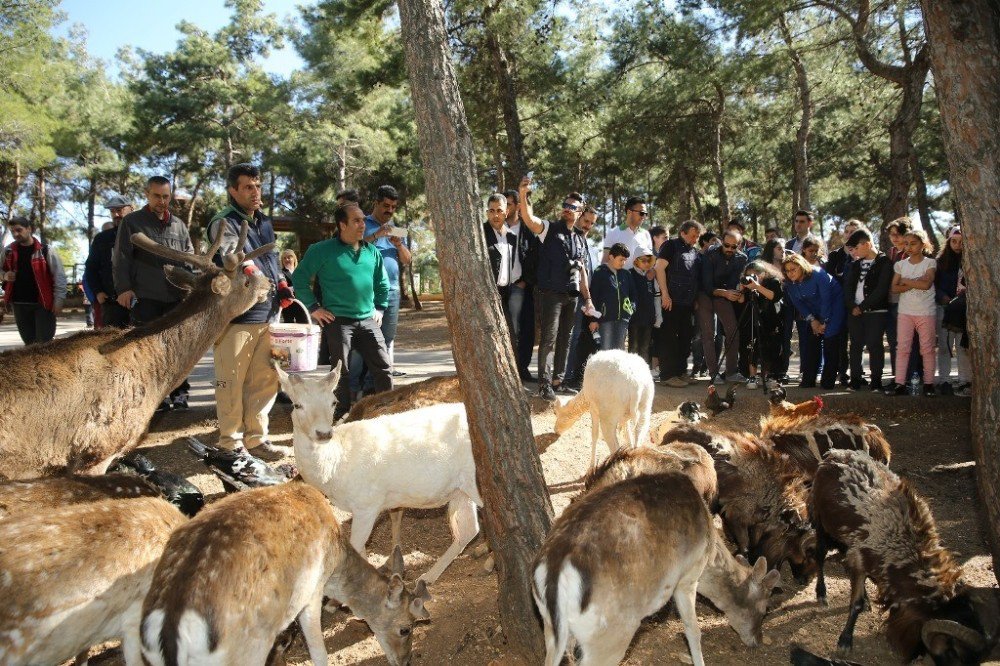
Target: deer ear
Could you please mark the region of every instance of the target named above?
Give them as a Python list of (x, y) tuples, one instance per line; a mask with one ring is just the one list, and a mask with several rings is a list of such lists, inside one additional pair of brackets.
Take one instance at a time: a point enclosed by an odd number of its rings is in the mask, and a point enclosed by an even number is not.
[(749, 567), (750, 566), (749, 562), (745, 556), (741, 554), (736, 554), (734, 559), (743, 566)]
[(388, 607), (393, 609), (398, 608), (401, 602), (402, 596), (405, 590), (405, 584), (401, 576), (393, 574), (389, 581), (386, 602)]
[(291, 376), (280, 367), (280, 363), (276, 360), (272, 360), (272, 364), (277, 374), (279, 382), (284, 390), (285, 388), (287, 393), (288, 386), (289, 387)]
[(211, 287), (213, 292), (221, 296), (227, 295), (232, 290), (232, 282), (230, 278), (223, 274), (215, 276), (212, 280)]
[(417, 597), (421, 599), (426, 602), (431, 600), (431, 596), (427, 588), (426, 581), (422, 578), (418, 580), (414, 590), (413, 594)]
[(191, 291), (197, 283), (197, 277), (191, 272), (179, 267), (171, 265), (164, 265), (164, 271), (168, 282), (176, 287), (185, 291)]
[(773, 590), (780, 582), (780, 572), (776, 569), (772, 569), (764, 577), (761, 586), (764, 590)]
[(342, 362), (338, 361), (337, 365), (323, 378), (327, 388), (331, 392), (335, 390), (339, 382), (343, 366)]

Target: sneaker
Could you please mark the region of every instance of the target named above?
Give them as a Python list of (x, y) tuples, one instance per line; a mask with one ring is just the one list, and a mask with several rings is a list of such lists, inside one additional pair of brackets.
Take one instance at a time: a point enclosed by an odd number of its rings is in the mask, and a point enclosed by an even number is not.
[(543, 384), (538, 391), (538, 397), (551, 402), (556, 400), (556, 395), (551, 386), (547, 384)]
[(166, 398), (158, 405), (154, 412), (154, 413), (159, 414), (165, 413), (171, 411), (174, 405), (173, 401), (169, 398)]
[(277, 446), (268, 440), (262, 440), (259, 444), (253, 447), (249, 450), (250, 454), (264, 460), (273, 461), (287, 456), (290, 453)]
[(883, 392), (884, 388), (881, 381), (871, 381), (868, 387), (871, 392), (875, 393), (875, 392), (879, 393)]
[(741, 373), (737, 372), (726, 377), (726, 381), (730, 383), (745, 383), (749, 380), (744, 376)]
[(407, 373), (403, 371), (394, 370), (390, 373), (392, 377), (402, 377), (407, 375)]
[(968, 382), (960, 383), (960, 384), (954, 388), (954, 395), (961, 397), (967, 397), (971, 396), (971, 391), (972, 385)]
[(758, 381), (756, 377), (752, 377), (747, 380), (746, 385), (746, 390), (756, 390), (758, 387)]
[(927, 397), (932, 397), (936, 395), (936, 391), (933, 384), (924, 384), (923, 389), (923, 395)]
[(937, 387), (937, 393), (942, 396), (953, 396), (955, 391), (955, 387), (951, 383), (947, 382), (941, 382)]
[(884, 394), (888, 396), (892, 396), (907, 395), (908, 391), (905, 385), (894, 382), (885, 389)]
[(675, 388), (684, 388), (688, 386), (688, 382), (683, 378), (678, 376), (676, 377), (672, 377), (663, 382), (667, 386)]
[(553, 386), (554, 392), (563, 395), (568, 395), (570, 396), (575, 395), (579, 392), (571, 386), (566, 382), (563, 382), (558, 385)]
[(189, 410), (188, 399), (188, 395), (182, 394), (173, 398), (172, 405), (173, 410)]

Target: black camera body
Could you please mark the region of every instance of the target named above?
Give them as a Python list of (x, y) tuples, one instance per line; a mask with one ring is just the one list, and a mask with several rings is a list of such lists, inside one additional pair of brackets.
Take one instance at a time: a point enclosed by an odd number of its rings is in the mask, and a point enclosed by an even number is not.
[(750, 274), (742, 275), (740, 279), (741, 284), (746, 285), (753, 283), (757, 283), (758, 279), (756, 275)]

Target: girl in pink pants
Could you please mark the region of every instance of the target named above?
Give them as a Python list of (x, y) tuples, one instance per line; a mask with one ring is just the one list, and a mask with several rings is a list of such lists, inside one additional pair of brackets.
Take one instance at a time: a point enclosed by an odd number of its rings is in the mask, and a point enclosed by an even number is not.
[(905, 235), (904, 243), (907, 259), (897, 262), (894, 266), (892, 292), (900, 295), (897, 328), (896, 375), (894, 384), (885, 393), (892, 395), (906, 394), (906, 372), (912, 349), (914, 331), (918, 332), (923, 363), (923, 395), (934, 395), (936, 324), (936, 309), (934, 285), (936, 261), (925, 254), (932, 249), (925, 232), (921, 230), (913, 230)]

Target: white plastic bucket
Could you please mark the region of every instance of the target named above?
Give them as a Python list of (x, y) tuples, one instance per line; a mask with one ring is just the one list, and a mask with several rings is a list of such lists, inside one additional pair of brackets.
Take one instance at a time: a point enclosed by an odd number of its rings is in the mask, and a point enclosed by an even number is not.
[(313, 323), (307, 308), (299, 300), (293, 300), (306, 314), (309, 324), (285, 323), (274, 323), (269, 326), (271, 338), (271, 357), (278, 361), (282, 369), (288, 372), (303, 372), (317, 369), (319, 345), (321, 340), (321, 328)]

